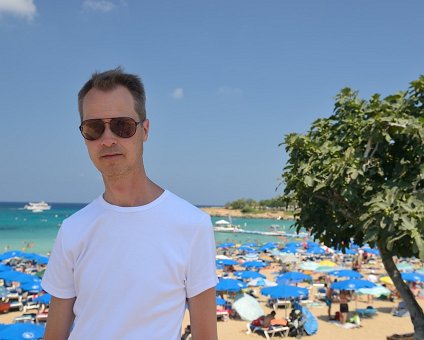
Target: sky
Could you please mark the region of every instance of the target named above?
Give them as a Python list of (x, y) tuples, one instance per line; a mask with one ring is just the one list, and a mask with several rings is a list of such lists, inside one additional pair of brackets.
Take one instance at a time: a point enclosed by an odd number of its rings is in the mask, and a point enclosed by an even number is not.
[(283, 185), (278, 188), (287, 156), (281, 142), (288, 133), (305, 133), (316, 119), (332, 115), (335, 95), (344, 87), (354, 88), (364, 99), (377, 92), (384, 96), (408, 89), (409, 83), (424, 73), (424, 2), (420, 0), (400, 1), (384, 0), (269, 0), (197, 1), (80, 0), (68, 1), (0, 0), (0, 152), (0, 201), (89, 202), (103, 192), (102, 178), (90, 161), (78, 127), (77, 93), (93, 72), (107, 70), (119, 66), (142, 77), (147, 92), (147, 114), (150, 121), (149, 140), (145, 143), (144, 156), (148, 176), (158, 184), (197, 205), (221, 205), (239, 198), (268, 199), (282, 194)]

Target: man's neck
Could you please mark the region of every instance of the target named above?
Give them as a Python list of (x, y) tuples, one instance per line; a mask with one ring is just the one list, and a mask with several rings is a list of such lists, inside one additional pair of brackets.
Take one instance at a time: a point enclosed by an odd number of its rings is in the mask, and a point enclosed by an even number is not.
[(102, 197), (109, 203), (117, 206), (128, 207), (141, 206), (150, 203), (156, 199), (162, 194), (164, 190), (149, 179), (144, 172), (135, 176), (116, 178), (103, 178), (105, 186), (105, 192)]

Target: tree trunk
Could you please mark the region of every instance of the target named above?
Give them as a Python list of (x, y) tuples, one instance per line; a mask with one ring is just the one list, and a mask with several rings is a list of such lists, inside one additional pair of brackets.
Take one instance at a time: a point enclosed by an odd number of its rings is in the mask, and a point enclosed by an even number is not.
[(422, 308), (420, 307), (411, 291), (407, 285), (403, 280), (399, 271), (394, 263), (392, 255), (386, 250), (385, 245), (380, 242), (379, 241), (378, 246), (382, 259), (383, 264), (388, 274), (392, 280), (396, 288), (399, 292), (406, 305), (409, 312), (411, 320), (413, 324), (415, 333), (414, 336), (414, 340), (420, 340), (424, 339), (424, 314)]

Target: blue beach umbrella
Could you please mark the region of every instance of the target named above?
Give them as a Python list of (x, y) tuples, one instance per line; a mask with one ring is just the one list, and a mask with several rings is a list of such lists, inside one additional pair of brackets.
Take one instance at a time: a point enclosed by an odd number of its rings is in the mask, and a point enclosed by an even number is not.
[(2, 254), (0, 254), (0, 261), (16, 257), (22, 257), (26, 254), (21, 251), (17, 250), (11, 250), (13, 251), (9, 251)]
[(260, 261), (248, 261), (246, 262), (245, 262), (241, 265), (244, 266), (246, 268), (262, 268), (268, 266), (268, 264)]
[(49, 294), (45, 294), (41, 295), (34, 299), (34, 302), (37, 302), (43, 304), (50, 304), (51, 300), (51, 295)]
[(355, 291), (361, 288), (372, 288), (377, 286), (373, 283), (367, 280), (353, 279), (348, 279), (350, 280), (346, 280), (332, 283), (330, 287), (336, 290), (353, 290)]
[(245, 245), (241, 246), (237, 249), (240, 251), (251, 252), (255, 252), (257, 251), (253, 248), (248, 246), (243, 246)]
[(222, 306), (228, 303), (227, 302), (226, 300), (221, 298), (217, 296), (216, 299), (216, 305), (218, 305)]
[(230, 248), (235, 246), (235, 244), (231, 242), (226, 242), (228, 243), (223, 243), (217, 246), (219, 248)]
[(0, 331), (0, 340), (18, 340), (39, 339), (43, 338), (45, 329), (44, 326), (35, 324), (25, 323), (15, 323), (17, 324), (12, 324), (1, 330)]
[(404, 272), (406, 273), (401, 273), (401, 276), (404, 281), (411, 282), (415, 282), (419, 283), (420, 282), (424, 282), (424, 275), (416, 272)]
[(238, 263), (238, 262), (232, 259), (219, 259), (221, 260), (216, 260), (216, 264), (227, 266), (232, 265), (237, 265)]
[(366, 252), (374, 255), (379, 256), (380, 254), (378, 249), (373, 249), (368, 247), (365, 247), (361, 249)]
[(259, 252), (260, 251), (270, 250), (273, 249), (277, 247), (274, 243), (270, 242), (268, 243), (267, 243), (263, 245), (259, 248)]
[(220, 279), (220, 280), (216, 286), (216, 291), (239, 292), (242, 288), (246, 288), (246, 286), (242, 281), (234, 279), (226, 278), (222, 279)]
[(37, 293), (41, 291), (42, 289), (41, 284), (38, 282), (28, 282), (21, 284), (21, 286), (20, 286), (24, 292), (25, 291), (32, 293)]
[(280, 275), (276, 278), (277, 284), (283, 283), (289, 281), (293, 282), (312, 281), (312, 277), (309, 275), (299, 272), (287, 272), (285, 273)]
[(383, 295), (387, 296), (391, 293), (389, 289), (380, 285), (375, 286), (377, 287), (369, 288), (362, 288), (358, 289), (357, 293), (361, 295), (372, 295), (376, 297), (382, 296)]
[(8, 271), (12, 271), (13, 269), (11, 267), (0, 263), (0, 272)]
[(308, 248), (306, 251), (307, 254), (324, 254), (325, 252), (325, 250), (323, 248), (319, 247), (310, 247), (312, 248)]
[(260, 278), (265, 278), (265, 275), (262, 274), (256, 271), (239, 271), (234, 273), (234, 274), (237, 278), (244, 279), (254, 279), (259, 277)]
[(281, 251), (283, 253), (290, 253), (294, 254), (298, 253), (297, 248), (293, 247), (284, 247), (286, 248), (282, 248)]
[(285, 247), (292, 247), (297, 248), (301, 246), (301, 243), (299, 242), (289, 242), (285, 244)]
[(300, 298), (307, 297), (308, 295), (308, 290), (305, 288), (287, 285), (277, 285), (277, 286), (262, 288), (260, 292), (264, 295), (270, 296), (272, 298), (290, 299), (291, 298)]
[(41, 279), (35, 276), (15, 271), (7, 271), (3, 272), (0, 272), (0, 279), (2, 279), (8, 282), (12, 282), (12, 281), (24, 283), (29, 282), (39, 282), (42, 280)]
[(362, 278), (363, 276), (363, 275), (356, 271), (348, 269), (343, 269), (341, 270), (334, 270), (329, 272), (330, 275), (338, 277), (347, 277), (352, 279), (357, 278)]

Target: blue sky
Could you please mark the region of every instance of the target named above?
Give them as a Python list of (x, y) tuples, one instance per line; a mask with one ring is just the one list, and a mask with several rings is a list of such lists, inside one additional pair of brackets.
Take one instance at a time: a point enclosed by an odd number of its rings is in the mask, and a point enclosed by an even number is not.
[(101, 178), (90, 162), (78, 129), (77, 92), (93, 71), (110, 69), (122, 64), (126, 71), (141, 74), (147, 91), (147, 109), (151, 127), (149, 140), (145, 146), (145, 162), (148, 174), (154, 181), (198, 205), (221, 204), (239, 198), (266, 199), (282, 193), (275, 190), (286, 159), (284, 148), (277, 146), (288, 132), (306, 132), (314, 119), (331, 115), (335, 96), (345, 85), (354, 88), (365, 98), (376, 92), (386, 95), (408, 88), (410, 82), (424, 73), (424, 3), (420, 0), (401, 1), (329, 0), (316, 1), (286, 0), (252, 1), (194, 1), (78, 0), (72, 1), (0, 0), (0, 104), (1, 124), (0, 201), (46, 200), (52, 202), (89, 202), (103, 191)]

